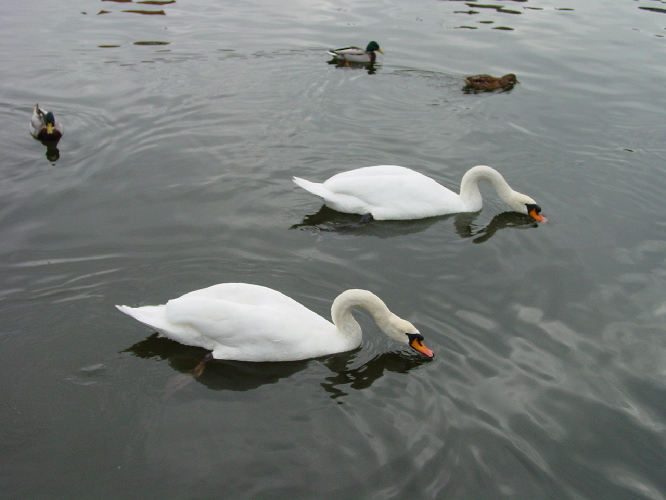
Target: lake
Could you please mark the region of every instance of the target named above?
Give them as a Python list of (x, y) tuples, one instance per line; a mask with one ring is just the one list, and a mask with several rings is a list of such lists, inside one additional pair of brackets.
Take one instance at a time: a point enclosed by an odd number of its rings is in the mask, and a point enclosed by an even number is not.
[[(2, 79), (0, 109), (0, 297), (3, 320), (0, 332), (0, 497), (20, 499), (297, 499), (666, 499), (666, 237), (663, 201), (666, 190), (666, 110), (663, 87), (666, 46), (666, 4), (652, 0), (500, 0), (492, 3), (432, 0), (160, 2), (5, 0), (0, 7)], [(360, 349), (321, 358), (285, 363), (213, 361), (196, 380), (190, 373), (207, 351), (163, 339), (113, 306), (162, 304), (189, 291), (223, 282), (247, 282), (278, 289), (328, 319), (332, 300), (347, 287), (373, 290), (395, 313), (415, 324), (436, 356), (428, 360), (382, 336), (369, 315), (356, 312), (365, 334)], [(322, 201), (291, 183), (293, 175), (318, 182), (345, 170), (382, 163), (408, 166), (457, 191), (464, 171), (479, 163), (497, 168), (512, 187), (535, 198), (550, 221), (539, 225), (510, 209), (485, 185), (481, 213), (352, 225), (359, 218), (324, 208)], [(367, 43), (376, 39), (384, 52), (370, 69), (331, 65), (326, 49)], [(35, 102), (54, 113), (66, 130), (58, 145), (48, 147), (29, 136), (28, 125)], [(464, 92), (464, 77), (480, 73), (515, 73), (520, 83), (505, 92)]]

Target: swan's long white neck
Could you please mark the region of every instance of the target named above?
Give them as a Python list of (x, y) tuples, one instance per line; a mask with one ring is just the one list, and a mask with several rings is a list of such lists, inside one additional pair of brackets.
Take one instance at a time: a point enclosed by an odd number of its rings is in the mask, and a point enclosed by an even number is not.
[(460, 197), (469, 212), (475, 212), (481, 210), (482, 206), (482, 197), (478, 185), (479, 181), (485, 180), (491, 183), (502, 200), (511, 205), (516, 192), (512, 189), (499, 172), (489, 166), (479, 165), (468, 170), (464, 175), (461, 182)]
[(361, 327), (353, 316), (351, 310), (355, 307), (361, 307), (367, 310), (373, 317), (375, 321), (382, 331), (388, 334), (389, 326), (392, 317), (395, 317), (381, 299), (372, 293), (366, 290), (356, 289), (349, 289), (339, 295), (333, 302), (331, 312), (333, 322), (341, 334), (360, 340), (361, 336)]

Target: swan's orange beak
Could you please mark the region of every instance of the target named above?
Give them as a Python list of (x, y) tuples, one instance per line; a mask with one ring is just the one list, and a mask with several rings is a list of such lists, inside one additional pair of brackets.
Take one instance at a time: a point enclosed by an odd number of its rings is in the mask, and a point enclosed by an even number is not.
[(548, 221), (548, 219), (539, 213), (538, 213), (536, 208), (532, 208), (527, 214), (534, 218), (537, 222), (541, 222), (544, 223)]
[(422, 340), (417, 337), (412, 339), (409, 343), (410, 346), (421, 353), (430, 358), (434, 358), (434, 353), (428, 348), (424, 345)]

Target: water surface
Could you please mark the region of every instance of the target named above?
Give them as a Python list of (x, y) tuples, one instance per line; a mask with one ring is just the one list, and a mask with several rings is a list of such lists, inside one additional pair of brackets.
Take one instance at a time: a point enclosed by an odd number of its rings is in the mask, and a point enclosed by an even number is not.
[[(666, 126), (662, 83), (666, 19), (658, 1), (568, 2), (564, 0), (481, 2), (375, 0), (371, 2), (177, 2), (161, 5), (90, 0), (60, 3), (9, 0), (0, 7), (2, 77), (0, 177), (1, 423), (1, 493), (8, 498), (442, 498), (665, 499), (666, 289), (663, 203)], [(157, 338), (150, 329), (115, 311), (114, 304), (153, 305), (195, 289), (226, 281), (251, 282), (279, 289), (326, 317), (335, 295), (352, 286), (373, 290), (397, 313), (416, 324), (437, 356), (429, 362), (381, 337), (369, 316), (358, 314), (366, 334), (362, 346), (353, 352), (293, 363), (214, 362), (196, 382), (188, 374), (206, 352)], [(340, 232), (335, 226), (355, 219), (329, 210), (290, 182), (293, 175), (319, 181), (342, 170), (376, 164), (397, 164), (414, 168), (457, 190), (463, 173), (475, 164), (498, 168), (514, 188), (536, 198), (550, 222), (538, 226), (509, 211), (489, 188), (480, 214), (372, 224)], [(386, 53), (372, 71), (329, 66), (325, 49), (376, 39)], [(56, 155), (27, 134), (31, 110), (36, 102), (53, 111), (66, 127)], [(463, 93), (465, 75), (511, 73), (522, 82), (508, 93)]]

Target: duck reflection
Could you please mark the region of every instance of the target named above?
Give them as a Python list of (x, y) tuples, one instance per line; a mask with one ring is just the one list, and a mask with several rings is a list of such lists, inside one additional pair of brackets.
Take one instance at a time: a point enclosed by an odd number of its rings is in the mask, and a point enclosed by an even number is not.
[(365, 69), (369, 75), (375, 74), (377, 70), (377, 67), (374, 62), (356, 62), (341, 60), (335, 57), (328, 61), (327, 62), (328, 64), (333, 65), (337, 68), (344, 69), (356, 70)]
[(440, 221), (453, 218), (455, 231), (462, 238), (474, 238), (473, 243), (482, 243), (488, 240), (498, 231), (505, 228), (526, 228), (539, 226), (532, 217), (515, 212), (509, 211), (498, 214), (485, 226), (480, 226), (474, 222), (481, 212), (452, 214), (421, 219), (405, 220), (390, 220), (382, 221), (359, 219), (359, 215), (338, 212), (323, 204), (318, 212), (305, 216), (300, 223), (292, 225), (289, 229), (301, 229), (316, 232), (331, 232), (364, 236), (372, 236), (384, 238), (421, 232)]
[[(165, 398), (169, 397), (194, 381), (214, 390), (246, 391), (277, 382), (307, 368), (312, 359), (296, 361), (274, 362), (253, 362), (222, 360), (214, 360), (207, 350), (197, 347), (186, 346), (156, 333), (123, 351), (144, 359), (156, 358), (168, 361), (169, 365), (179, 373), (168, 381), (165, 388)], [(348, 368), (354, 363), (361, 348), (346, 352), (319, 358), (323, 365), (334, 374), (320, 384), (334, 399), (349, 394), (341, 387), (348, 386), (352, 389), (357, 390), (368, 388), (387, 371), (398, 373), (407, 373), (431, 359), (399, 351), (382, 353), (358, 367)]]
[(58, 160), (60, 156), (59, 150), (57, 147), (58, 140), (54, 141), (41, 141), (42, 145), (46, 146), (46, 151), (45, 156), (50, 162), (54, 162)]

